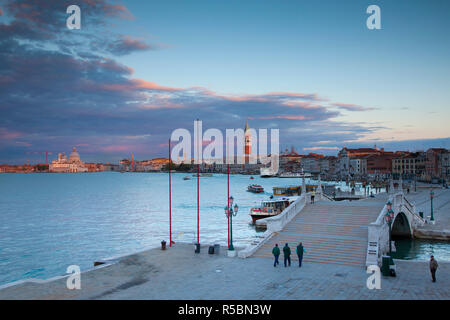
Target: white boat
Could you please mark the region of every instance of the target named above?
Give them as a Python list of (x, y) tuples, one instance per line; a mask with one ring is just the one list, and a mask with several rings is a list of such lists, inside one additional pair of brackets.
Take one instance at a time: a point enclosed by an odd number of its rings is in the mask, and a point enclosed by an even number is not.
[(278, 174), (278, 173), (274, 171), (271, 167), (267, 168), (260, 168), (260, 176), (264, 178), (272, 177), (276, 177)]
[(280, 178), (310, 178), (313, 176), (309, 173), (300, 173), (284, 172), (279, 175)]

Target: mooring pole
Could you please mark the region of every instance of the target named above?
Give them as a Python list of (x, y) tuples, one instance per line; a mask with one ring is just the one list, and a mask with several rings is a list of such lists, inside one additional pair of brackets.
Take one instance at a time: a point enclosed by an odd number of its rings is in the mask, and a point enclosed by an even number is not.
[[(228, 209), (230, 209), (229, 198), (229, 164), (227, 164), (227, 205)], [(228, 249), (230, 246), (230, 216), (228, 213), (227, 217), (228, 229)]]
[(169, 138), (169, 226), (170, 240), (169, 245), (171, 248), (172, 244), (172, 226), (171, 207), (171, 143)]
[(199, 164), (197, 164), (197, 244), (199, 244), (199, 176)]

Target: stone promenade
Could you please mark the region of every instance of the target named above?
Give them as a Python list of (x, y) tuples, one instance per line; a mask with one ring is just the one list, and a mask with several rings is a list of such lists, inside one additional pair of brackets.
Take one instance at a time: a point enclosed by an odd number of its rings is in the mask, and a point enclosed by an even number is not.
[(264, 258), (253, 258), (243, 259), (226, 257), (223, 247), (220, 255), (209, 255), (205, 247), (200, 254), (195, 254), (193, 245), (178, 244), (167, 250), (154, 249), (121, 258), (117, 263), (83, 273), (81, 277), (81, 290), (67, 290), (65, 278), (41, 284), (25, 283), (0, 290), (0, 299), (227, 299), (370, 299), (450, 299), (450, 263), (439, 262), (436, 283), (432, 283), (427, 262), (396, 261), (398, 277), (394, 278), (382, 277), (380, 290), (369, 290), (366, 286), (367, 275), (363, 267), (327, 264), (323, 263), (305, 263), (301, 269), (294, 262), (290, 268), (279, 267), (274, 268), (271, 260)]

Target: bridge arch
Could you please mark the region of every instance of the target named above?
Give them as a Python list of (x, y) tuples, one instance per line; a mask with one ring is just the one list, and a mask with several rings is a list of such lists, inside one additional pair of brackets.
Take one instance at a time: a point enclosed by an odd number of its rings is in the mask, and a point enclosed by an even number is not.
[(412, 231), (411, 224), (409, 220), (407, 215), (403, 212), (400, 212), (395, 215), (394, 221), (392, 225), (392, 236), (394, 239), (397, 238), (411, 238), (413, 233)]

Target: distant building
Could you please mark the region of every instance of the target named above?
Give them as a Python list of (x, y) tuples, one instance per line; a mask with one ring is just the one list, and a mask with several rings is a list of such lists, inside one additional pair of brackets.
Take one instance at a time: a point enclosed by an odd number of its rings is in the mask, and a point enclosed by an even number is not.
[(435, 178), (440, 178), (440, 173), (441, 175), (440, 168), (441, 167), (440, 163), (441, 154), (449, 153), (448, 152), (448, 150), (443, 148), (431, 148), (426, 151), (426, 163), (425, 165), (426, 177), (424, 177), (428, 180), (431, 180)]
[(280, 154), (279, 161), (280, 168), (282, 171), (291, 172), (299, 172), (301, 168), (301, 160), (303, 156), (294, 151), (294, 147), (291, 147), (291, 150), (287, 149), (283, 152)]
[(85, 164), (81, 161), (80, 156), (77, 151), (75, 147), (74, 147), (72, 152), (67, 160), (65, 153), (58, 153), (58, 160), (53, 160), (49, 167), (49, 172), (69, 173), (86, 172), (89, 171)]
[(414, 153), (408, 153), (400, 154), (396, 156), (392, 159), (392, 173), (397, 176), (401, 174), (404, 177), (409, 178), (416, 177), (420, 178), (424, 178), (425, 172), (425, 168), (426, 158), (425, 154), (420, 152)]
[(352, 175), (358, 175), (356, 176), (365, 175), (367, 172), (367, 158), (363, 157), (361, 158), (354, 158), (349, 160), (349, 173)]
[(450, 150), (445, 151), (447, 152), (443, 152), (439, 154), (438, 161), (438, 167), (439, 175), (446, 180), (448, 180), (448, 178), (450, 175)]
[(325, 157), (319, 159), (320, 172), (324, 174), (331, 175), (335, 175), (337, 172), (337, 164), (338, 158), (335, 156), (325, 156)]
[(313, 173), (320, 173), (320, 160), (324, 158), (324, 157), (325, 156), (314, 153), (310, 153), (310, 154), (303, 156), (301, 160), (301, 165), (304, 171), (304, 172)]

